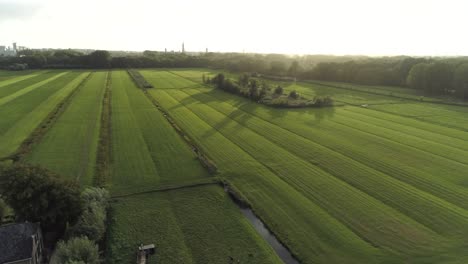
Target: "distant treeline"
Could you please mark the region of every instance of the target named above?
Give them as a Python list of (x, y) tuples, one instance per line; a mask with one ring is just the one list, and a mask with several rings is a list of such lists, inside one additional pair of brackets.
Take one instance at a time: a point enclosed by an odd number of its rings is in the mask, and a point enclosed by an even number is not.
[(117, 53), (104, 51), (97, 51), (87, 54), (72, 50), (25, 50), (18, 53), (19, 57), (0, 57), (0, 68), (22, 69), (27, 67), (32, 68), (116, 68), (185, 67), (206, 67), (226, 70), (236, 72), (257, 73), (267, 76), (281, 78), (287, 77), (302, 79), (310, 79), (372, 85), (402, 86), (421, 90), (430, 95), (440, 95), (449, 94), (464, 99), (468, 99), (468, 57), (438, 58), (416, 58), (404, 56), (389, 57), (339, 56), (316, 55), (290, 56), (278, 54), (211, 53), (184, 53), (145, 51), (141, 53), (133, 53), (126, 55), (121, 52)]

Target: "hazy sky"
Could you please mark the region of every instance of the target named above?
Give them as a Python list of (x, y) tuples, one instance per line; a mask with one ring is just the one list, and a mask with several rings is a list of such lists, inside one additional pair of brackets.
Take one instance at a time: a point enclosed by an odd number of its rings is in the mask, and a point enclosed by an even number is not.
[(10, 45), (15, 40), (19, 45), (35, 48), (80, 48), (122, 50), (179, 50), (183, 40), (187, 50), (233, 51), (242, 52), (313, 54), (422, 55), (468, 55), (468, 0), (290, 0), (286, 1), (242, 0), (231, 1), (221, 0), (134, 0), (128, 1), (112, 0), (0, 0), (0, 45)]

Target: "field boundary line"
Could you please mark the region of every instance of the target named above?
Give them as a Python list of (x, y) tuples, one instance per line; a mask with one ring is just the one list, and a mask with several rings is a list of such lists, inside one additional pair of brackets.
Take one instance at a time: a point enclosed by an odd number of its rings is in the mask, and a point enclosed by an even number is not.
[(157, 188), (149, 190), (144, 191), (125, 194), (120, 194), (112, 196), (110, 197), (113, 199), (123, 198), (131, 196), (139, 195), (157, 192), (164, 192), (182, 189), (188, 188), (192, 188), (201, 186), (210, 185), (221, 185), (222, 183), (221, 179), (215, 178), (208, 178), (210, 179), (197, 180), (199, 181), (184, 183), (186, 184), (180, 184), (170, 185), (172, 184), (163, 185)]
[(4, 158), (0, 159), (0, 161), (7, 160), (13, 160), (13, 162), (22, 162), (24, 158), (32, 149), (34, 145), (41, 141), (44, 136), (47, 132), (53, 125), (56, 121), (67, 108), (69, 104), (78, 91), (88, 80), (92, 74), (91, 71), (87, 76), (83, 78), (77, 86), (60, 102), (56, 106), (46, 117), (34, 130), (21, 144), (15, 153)]
[(97, 149), (95, 165), (95, 171), (93, 181), (94, 186), (104, 187), (107, 179), (109, 178), (111, 169), (110, 167), (112, 159), (112, 143), (111, 139), (112, 123), (111, 124), (112, 112), (111, 102), (112, 96), (112, 81), (111, 79), (112, 71), (108, 71), (106, 83), (106, 87), (104, 93), (102, 101), (102, 107), (101, 111), (100, 124), (99, 139)]

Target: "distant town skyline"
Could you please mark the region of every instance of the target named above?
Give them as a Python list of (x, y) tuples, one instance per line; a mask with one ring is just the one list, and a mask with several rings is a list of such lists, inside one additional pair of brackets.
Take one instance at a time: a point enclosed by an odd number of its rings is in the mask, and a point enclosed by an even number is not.
[(468, 18), (464, 15), (468, 7), (468, 2), (463, 0), (400, 0), (388, 1), (358, 0), (354, 1), (338, 0), (323, 1), (313, 0), (270, 1), (260, 0), (253, 1), (241, 0), (235, 2), (207, 0), (195, 1), (182, 0), (164, 1), (135, 0), (131, 1), (90, 0), (74, 1), (44, 0), (0, 0), (0, 44), (18, 42), (31, 48), (96, 49), (131, 51), (156, 50), (181, 51), (181, 42), (185, 42), (185, 51), (203, 51), (207, 48), (215, 52), (244, 52), (300, 54), (371, 55), (406, 55), (445, 56), (468, 55), (468, 37), (464, 33)]

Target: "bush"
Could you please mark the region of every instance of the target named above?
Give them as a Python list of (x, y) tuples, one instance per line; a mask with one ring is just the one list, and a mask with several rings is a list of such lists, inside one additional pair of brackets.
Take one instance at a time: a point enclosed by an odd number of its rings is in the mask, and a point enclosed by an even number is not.
[(278, 95), (282, 95), (283, 93), (283, 88), (281, 86), (277, 86), (274, 91), (274, 93)]
[(76, 225), (72, 226), (69, 231), (69, 236), (85, 236), (89, 239), (95, 241), (99, 241), (104, 235), (106, 228), (106, 212), (108, 205), (109, 194), (107, 190), (100, 188), (91, 187), (84, 190), (81, 196), (82, 200), (84, 204), (84, 209), (83, 213), (80, 217)]
[(82, 203), (80, 197), (80, 188), (76, 183), (69, 181), (65, 181), (50, 171), (38, 166), (16, 165), (3, 168), (0, 172), (0, 177), (4, 182), (1, 187), (2, 196), (7, 203), (14, 211), (19, 221), (40, 222), (42, 227), (47, 231), (51, 230), (61, 232), (64, 230), (67, 223), (74, 224), (78, 219), (82, 211)]
[(92, 264), (96, 264), (100, 263), (99, 259), (99, 255), (98, 246), (93, 242), (89, 240), (85, 237), (81, 237), (77, 238), (73, 238), (67, 241), (68, 242), (61, 241), (58, 243), (54, 254), (51, 261), (52, 264), (74, 264), (81, 263)]
[(294, 90), (289, 93), (289, 97), (293, 99), (298, 99), (299, 98), (299, 94)]

